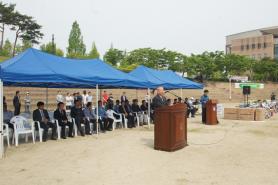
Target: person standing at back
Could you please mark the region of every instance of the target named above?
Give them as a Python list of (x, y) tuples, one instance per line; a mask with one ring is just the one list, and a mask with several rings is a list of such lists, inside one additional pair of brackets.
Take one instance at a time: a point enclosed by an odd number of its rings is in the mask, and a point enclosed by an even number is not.
[(161, 85), (161, 87), (158, 87), (157, 90), (157, 95), (153, 98), (152, 102), (152, 106), (154, 110), (160, 107), (168, 105), (167, 104), (167, 100), (165, 96), (164, 95), (164, 89)]
[(126, 92), (123, 92), (121, 98), (121, 102), (125, 101), (124, 102), (127, 100), (128, 100), (126, 94)]
[(67, 93), (66, 98), (65, 96), (66, 106), (66, 110), (70, 110), (73, 105), (73, 100), (74, 102), (73, 97), (73, 95), (72, 97), (70, 93)]
[(64, 98), (62, 94), (61, 95), (61, 91), (58, 91), (56, 98), (56, 101), (57, 103), (65, 101), (64, 100)]
[(14, 110), (14, 116), (16, 116), (20, 114), (21, 103), (20, 102), (20, 91), (16, 91), (16, 93), (13, 100)]
[(27, 92), (25, 98), (24, 97), (25, 107), (25, 113), (30, 113), (31, 99), (29, 92)]
[(87, 103), (87, 98), (88, 96), (86, 90), (83, 91), (82, 99), (82, 103), (83, 107), (86, 107)]
[(202, 106), (202, 123), (205, 124), (206, 122), (206, 105), (209, 100), (209, 96), (208, 95), (209, 91), (208, 90), (204, 90), (204, 93), (202, 97), (201, 95), (200, 102)]
[(91, 92), (88, 92), (88, 95), (86, 99), (87, 103), (92, 103), (93, 101), (93, 97)]

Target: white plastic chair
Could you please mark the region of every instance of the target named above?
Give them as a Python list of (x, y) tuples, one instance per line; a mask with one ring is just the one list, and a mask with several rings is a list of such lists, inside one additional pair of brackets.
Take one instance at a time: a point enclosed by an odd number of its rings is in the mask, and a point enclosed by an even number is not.
[(126, 115), (122, 113), (121, 116), (122, 114), (122, 118), (124, 118), (124, 124), (125, 128), (129, 127), (127, 126), (128, 120), (125, 116)]
[(25, 139), (27, 143), (28, 139), (28, 134), (32, 134), (33, 143), (35, 143), (35, 139), (34, 126), (33, 122), (31, 122), (31, 126), (28, 122), (27, 119), (21, 116), (14, 116), (10, 121), (14, 126), (13, 143), (15, 142), (15, 145), (18, 146), (19, 135), (25, 135)]
[[(72, 120), (74, 131), (75, 136), (78, 136), (77, 126), (75, 120), (75, 118), (72, 118)], [(85, 125), (83, 124), (81, 124), (81, 129), (83, 126), (85, 130)]]
[(137, 127), (141, 126), (140, 125), (139, 114), (137, 112), (133, 112), (134, 115), (135, 113), (135, 118), (137, 123)]
[[(124, 127), (122, 118), (122, 114), (119, 114), (114, 111), (113, 110), (113, 115), (114, 119), (112, 128), (114, 131), (118, 122), (120, 124), (122, 128)], [(119, 118), (115, 118), (117, 117), (115, 115), (119, 116)]]
[(3, 137), (6, 137), (7, 139), (7, 144), (9, 148), (10, 146), (9, 138), (10, 140), (9, 133), (9, 128), (8, 124), (5, 124), (4, 122), (5, 129), (3, 131)]

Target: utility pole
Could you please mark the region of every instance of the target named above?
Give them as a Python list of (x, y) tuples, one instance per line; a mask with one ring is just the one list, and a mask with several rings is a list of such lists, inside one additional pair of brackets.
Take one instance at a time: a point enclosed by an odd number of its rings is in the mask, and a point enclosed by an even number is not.
[(52, 54), (56, 54), (55, 41), (54, 42), (55, 38), (54, 40), (54, 34), (52, 34)]

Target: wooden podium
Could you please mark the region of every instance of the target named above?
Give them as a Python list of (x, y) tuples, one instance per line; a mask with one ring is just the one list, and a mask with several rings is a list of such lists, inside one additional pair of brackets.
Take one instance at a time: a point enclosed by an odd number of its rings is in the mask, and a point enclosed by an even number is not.
[(209, 125), (214, 125), (218, 124), (217, 115), (217, 100), (209, 100), (206, 105), (206, 124)]
[(159, 108), (158, 107), (155, 111), (154, 120), (155, 127), (154, 134), (154, 148), (157, 150), (170, 151), (174, 151), (183, 148), (187, 145), (187, 122), (186, 113), (187, 108), (185, 104), (175, 104), (177, 105), (170, 106), (166, 106)]

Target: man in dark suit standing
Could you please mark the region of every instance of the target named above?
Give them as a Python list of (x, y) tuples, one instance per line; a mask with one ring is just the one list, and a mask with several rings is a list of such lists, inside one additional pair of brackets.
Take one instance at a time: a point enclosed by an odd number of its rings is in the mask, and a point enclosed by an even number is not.
[[(44, 128), (43, 135), (43, 141), (45, 142), (47, 141), (48, 133), (48, 129), (51, 128), (52, 128), (52, 135), (51, 139), (56, 140), (57, 140), (57, 131), (56, 124), (55, 124), (51, 122), (50, 121), (49, 115), (47, 110), (44, 109), (44, 103), (42, 102), (38, 102), (37, 105), (38, 109), (34, 110), (33, 113), (33, 119), (34, 121), (38, 121), (40, 124), (40, 126), (43, 130)], [(36, 129), (38, 129), (38, 125), (36, 122)]]
[(167, 104), (167, 100), (165, 96), (164, 95), (164, 88), (162, 87), (158, 87), (157, 90), (157, 95), (153, 98), (152, 102), (152, 106), (154, 110), (160, 107), (168, 105)]
[(20, 114), (20, 109), (21, 105), (20, 101), (20, 97), (19, 93), (21, 92), (17, 91), (16, 90), (16, 95), (15, 95), (13, 100), (14, 110), (14, 116), (16, 116)]
[(54, 112), (54, 119), (58, 120), (59, 125), (61, 128), (61, 138), (66, 139), (66, 126), (70, 127), (69, 128), (69, 132), (68, 135), (69, 137), (73, 137), (73, 123), (68, 121), (66, 113), (64, 104), (63, 102), (59, 102), (57, 106), (57, 108)]
[(126, 94), (126, 92), (123, 92), (121, 98), (121, 102), (126, 102), (124, 101), (128, 100)]

